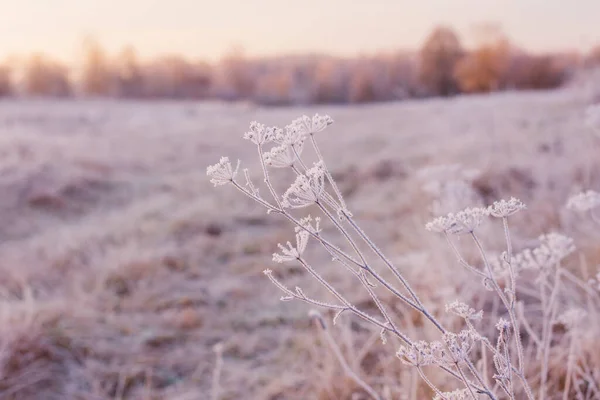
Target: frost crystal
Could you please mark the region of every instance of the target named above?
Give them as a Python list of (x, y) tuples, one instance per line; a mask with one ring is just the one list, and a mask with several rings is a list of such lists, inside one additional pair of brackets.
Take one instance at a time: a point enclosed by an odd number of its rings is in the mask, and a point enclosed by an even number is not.
[(294, 120), (290, 126), (290, 129), (294, 129), (298, 134), (306, 136), (322, 131), (329, 125), (333, 124), (333, 119), (327, 115), (321, 116), (318, 114), (316, 114), (311, 118), (305, 115), (301, 117)]
[(246, 132), (243, 137), (244, 139), (249, 140), (253, 143), (257, 145), (262, 145), (269, 142), (274, 140), (281, 130), (281, 129), (274, 127), (268, 128), (263, 124), (253, 121), (250, 125), (250, 131)]
[(287, 247), (280, 244), (278, 244), (279, 249), (281, 250), (281, 254), (277, 253), (273, 253), (273, 261), (278, 263), (282, 263), (292, 261), (299, 259), (302, 254), (306, 248), (310, 234), (306, 231), (301, 231), (296, 233), (296, 246), (294, 247), (289, 241), (286, 243)]
[(512, 197), (508, 200), (502, 200), (494, 202), (493, 205), (489, 206), (488, 209), (489, 214), (495, 217), (500, 218), (504, 218), (514, 214), (526, 208), (525, 204), (518, 199)]
[(583, 212), (593, 209), (600, 206), (600, 193), (590, 190), (580, 193), (569, 198), (566, 208), (573, 210)]
[(231, 183), (237, 174), (240, 164), (239, 160), (235, 169), (233, 169), (228, 157), (221, 157), (219, 163), (212, 165), (207, 167), (207, 175), (211, 177), (210, 182), (213, 183), (215, 187), (220, 185), (224, 185), (228, 183)]
[(291, 208), (299, 208), (306, 207), (317, 202), (320, 199), (324, 192), (324, 171), (322, 162), (318, 162), (315, 166), (306, 171), (306, 175), (298, 175), (294, 183), (287, 190), (283, 195), (282, 204), (284, 207)]

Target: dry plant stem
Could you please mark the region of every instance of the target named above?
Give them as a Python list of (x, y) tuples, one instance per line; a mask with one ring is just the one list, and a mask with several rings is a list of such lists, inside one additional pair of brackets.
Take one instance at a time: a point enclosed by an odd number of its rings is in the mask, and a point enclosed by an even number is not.
[(518, 369), (521, 374), (524, 374), (523, 354), (523, 350), (520, 331), (519, 322), (516, 317), (515, 308), (515, 303), (517, 299), (516, 294), (517, 287), (516, 286), (516, 277), (512, 261), (512, 245), (508, 223), (508, 217), (502, 217), (507, 248), (507, 261), (510, 278), (510, 288), (511, 294), (509, 314), (511, 318), (511, 323), (513, 324), (513, 328), (517, 352), (518, 364)]
[(444, 232), (444, 234), (448, 243), (453, 251), (458, 260), (459, 264), (460, 264), (467, 269), (472, 272), (483, 278), (487, 278), (487, 275), (482, 272), (468, 263), (462, 256), (460, 252), (456, 246), (451, 240), (447, 232)]
[(567, 367), (565, 387), (563, 393), (563, 400), (568, 400), (570, 389), (571, 381), (573, 370), (573, 365), (575, 357), (575, 352), (576, 338), (571, 334), (568, 356)]
[[(518, 325), (515, 313), (514, 307), (511, 307), (504, 293), (503, 293), (496, 280), (486, 254), (479, 240), (473, 231), (471, 235), (477, 247), (486, 269), (489, 275), (488, 278), (501, 301), (508, 312), (510, 321), (515, 331)], [(521, 381), (527, 396), (530, 400), (534, 399), (530, 386), (526, 379), (525, 380), (523, 370), (519, 367), (517, 375)], [(521, 349), (521, 351), (517, 350), (517, 354), (519, 359), (519, 365), (523, 366), (522, 358), (523, 358), (522, 348), (519, 343), (516, 349)], [(510, 358), (507, 358), (507, 362), (510, 362)], [(513, 370), (511, 365), (511, 370)]]
[(341, 210), (346, 219), (355, 230), (369, 246), (381, 259), (388, 267), (388, 268), (401, 283), (409, 293), (412, 298), (417, 305), (416, 309), (422, 313), (425, 317), (433, 323), (440, 332), (445, 333), (448, 331), (439, 323), (433, 315), (428, 312), (412, 288), (403, 276), (399, 272), (391, 262), (371, 240), (366, 234), (345, 211)]
[(414, 367), (418, 370), (419, 374), (423, 380), (440, 398), (444, 400), (448, 400), (448, 398), (430, 381), (425, 374), (420, 366), (419, 366)]
[[(546, 385), (548, 376), (550, 347), (552, 336), (552, 326), (556, 317), (557, 309), (556, 300), (558, 293), (560, 281), (561, 269), (558, 264), (556, 268), (552, 290), (544, 310), (544, 330), (542, 338), (542, 355), (539, 399), (544, 400), (546, 396)], [(544, 294), (546, 290), (542, 288)]]
[(262, 154), (262, 147), (261, 145), (257, 145), (258, 156), (260, 160), (261, 166), (263, 173), (264, 177), (264, 181), (268, 188), (272, 196), (276, 202), (279, 209), (282, 209), (282, 206), (278, 196), (270, 181), (268, 172), (267, 168), (265, 164), (264, 158)]
[(340, 203), (342, 211), (347, 209), (347, 208), (341, 192), (337, 186), (326, 165), (323, 157), (317, 144), (314, 134), (310, 134), (312, 144), (316, 154), (318, 158), (323, 164), (325, 172), (325, 175), (330, 183)]
[(355, 373), (346, 361), (339, 347), (331, 335), (325, 321), (321, 315), (317, 313), (314, 317), (316, 325), (336, 358), (342, 367), (347, 376), (351, 378), (357, 384), (375, 400), (381, 400), (381, 398), (376, 391), (363, 380)]
[(211, 396), (211, 400), (218, 400), (220, 397), (220, 378), (223, 366), (223, 347), (222, 343), (218, 343), (214, 348), (215, 356), (216, 357), (215, 366), (213, 371), (212, 384)]
[(336, 219), (322, 204), (318, 203), (317, 204), (322, 211), (335, 226), (338, 230), (345, 238), (357, 253), (363, 264), (360, 265), (361, 268), (368, 271), (373, 277), (396, 296), (418, 311), (422, 313), (422, 307), (416, 304), (392, 286), (372, 268), (369, 265), (353, 240)]
[(474, 393), (472, 388), (468, 380), (464, 374), (460, 366), (458, 361), (457, 361), (454, 363), (456, 368), (467, 388), (473, 400), (477, 400), (477, 398)]

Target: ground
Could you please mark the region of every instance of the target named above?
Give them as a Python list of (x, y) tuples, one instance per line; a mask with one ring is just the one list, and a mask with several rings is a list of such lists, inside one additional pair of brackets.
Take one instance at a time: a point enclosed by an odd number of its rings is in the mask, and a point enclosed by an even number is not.
[[(422, 226), (431, 216), (431, 200), (422, 188), (418, 171), (427, 166), (456, 163), (481, 171), (474, 184), (480, 198), (488, 203), (502, 196), (517, 195), (530, 206), (516, 238), (523, 241), (551, 229), (586, 232), (562, 207), (570, 194), (589, 186), (599, 188), (598, 153), (582, 121), (587, 99), (579, 90), (565, 90), (539, 93), (512, 93), (360, 106), (318, 106), (299, 108), (262, 108), (244, 104), (173, 102), (3, 100), (0, 107), (0, 256), (1, 273), (0, 398), (31, 399), (97, 398), (196, 399), (259, 399), (362, 398), (340, 389), (339, 369), (325, 348), (314, 348), (319, 339), (305, 304), (279, 301), (280, 293), (261, 272), (270, 267), (290, 285), (301, 284), (306, 291), (318, 290), (300, 268), (279, 266), (270, 261), (277, 244), (293, 237), (292, 228), (227, 187), (212, 188), (205, 169), (224, 155), (243, 161), (260, 183), (255, 149), (241, 137), (251, 121), (283, 125), (302, 114), (330, 114), (336, 122), (319, 136), (324, 156), (346, 195), (350, 209), (376, 241), (412, 275), (424, 268), (437, 268), (419, 258), (434, 241)], [(371, 374), (365, 354), (382, 344), (366, 333), (340, 342), (361, 342), (364, 350), (360, 364), (366, 376)], [(415, 285), (430, 298), (440, 292), (421, 279)], [(397, 371), (402, 368), (391, 361), (387, 369)], [(285, 190), (286, 176), (275, 176)], [(337, 275), (329, 269), (323, 272), (335, 281)], [(317, 258), (327, 269), (328, 258)]]

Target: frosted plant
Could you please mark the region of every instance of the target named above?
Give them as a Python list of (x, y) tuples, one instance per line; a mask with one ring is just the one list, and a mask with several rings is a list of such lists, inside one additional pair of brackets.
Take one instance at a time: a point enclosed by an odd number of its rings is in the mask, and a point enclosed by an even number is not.
[(240, 163), (239, 160), (235, 169), (233, 169), (228, 157), (221, 157), (220, 161), (217, 164), (207, 167), (207, 175), (211, 177), (210, 182), (214, 184), (214, 186), (218, 186), (227, 184), (232, 183), (237, 175)]
[(302, 230), (296, 233), (296, 244), (295, 248), (288, 240), (287, 247), (280, 244), (278, 244), (279, 249), (281, 250), (281, 254), (275, 253), (273, 255), (273, 261), (280, 263), (295, 261), (299, 259), (306, 248), (308, 241), (310, 233), (306, 230)]
[(573, 210), (583, 212), (588, 211), (600, 206), (600, 193), (590, 190), (583, 192), (570, 197), (567, 203), (567, 208)]
[(447, 304), (445, 308), (446, 312), (450, 312), (466, 320), (481, 320), (483, 316), (483, 311), (477, 311), (471, 307), (464, 303), (458, 301), (454, 301), (454, 302)]
[[(536, 348), (541, 372), (532, 379), (540, 384), (540, 399), (545, 399), (548, 374), (548, 361), (554, 326), (559, 320), (561, 279), (566, 273), (560, 263), (575, 250), (571, 239), (556, 233), (540, 236), (540, 246), (514, 254), (508, 220), (527, 207), (518, 199), (500, 200), (487, 207), (472, 207), (434, 219), (425, 226), (428, 230), (439, 233), (447, 240), (459, 264), (480, 280), (498, 305), (490, 317), (498, 316), (497, 329), (487, 338), (475, 328), (484, 314), (465, 303), (456, 301), (447, 305), (446, 311), (457, 316), (466, 327), (458, 332), (450, 331), (420, 298), (403, 274), (360, 226), (349, 209), (323, 158), (316, 137), (334, 122), (330, 117), (317, 115), (297, 119), (283, 129), (253, 122), (244, 137), (256, 147), (267, 192), (266, 197), (252, 181), (248, 170), (244, 169), (245, 182), (239, 181), (237, 175), (239, 164), (234, 169), (226, 157), (206, 170), (215, 186), (230, 185), (266, 209), (267, 213), (284, 218), (294, 226), (295, 243), (287, 242), (272, 256), (276, 263), (297, 263), (330, 294), (330, 301), (324, 301), (307, 294), (300, 287), (288, 288), (270, 268), (263, 271), (269, 280), (284, 293), (280, 300), (302, 302), (332, 311), (334, 323), (342, 313), (349, 313), (379, 329), (382, 341), (391, 336), (401, 342), (397, 355), (402, 362), (413, 367), (438, 399), (535, 399), (526, 374), (521, 328), (528, 330), (529, 343)], [(309, 242), (319, 246), (340, 269), (341, 273), (347, 273), (358, 283), (352, 290), (361, 290), (371, 299), (375, 309), (368, 311), (356, 305), (321, 274), (319, 266), (314, 266), (305, 256)], [(518, 298), (517, 276), (519, 271), (528, 271), (539, 276), (528, 285), (535, 285), (539, 291), (540, 307), (543, 318), (542, 332), (535, 332), (528, 322)], [(398, 300), (397, 308), (420, 315), (423, 322), (435, 330), (439, 340), (425, 341), (412, 331), (403, 330), (405, 325), (398, 322), (397, 312), (390, 312), (389, 305), (381, 299), (379, 291), (386, 291)], [(478, 236), (482, 224), (490, 217), (502, 220), (506, 248), (497, 259), (490, 258)], [(275, 188), (269, 174), (270, 168), (282, 168), (294, 177), (282, 195)], [(429, 376), (431, 369), (441, 370), (459, 386), (454, 392), (443, 391)], [(467, 261), (456, 244), (457, 239), (475, 248), (478, 258)], [(302, 158), (309, 142), (318, 161), (309, 167)], [(317, 217), (295, 215), (307, 209)], [(276, 144), (269, 151), (264, 148), (270, 141)], [(492, 365), (488, 366), (487, 355), (491, 355)], [(322, 229), (326, 222), (332, 229)]]
[(490, 215), (499, 218), (504, 218), (512, 215), (520, 211), (525, 209), (526, 207), (521, 201), (513, 197), (508, 200), (502, 200), (494, 202), (493, 205), (488, 207), (488, 211)]

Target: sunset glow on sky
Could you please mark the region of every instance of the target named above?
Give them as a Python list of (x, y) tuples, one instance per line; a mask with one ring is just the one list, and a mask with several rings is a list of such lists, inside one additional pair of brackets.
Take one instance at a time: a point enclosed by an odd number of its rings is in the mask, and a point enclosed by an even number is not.
[(600, 0), (419, 0), (302, 0), (211, 0), (0, 0), (3, 11), (0, 15), (0, 60), (11, 55), (23, 55), (37, 50), (70, 62), (77, 57), (83, 38), (88, 35), (95, 37), (109, 52), (117, 51), (127, 44), (132, 44), (143, 58), (168, 53), (181, 53), (192, 57), (216, 59), (234, 46), (243, 47), (249, 55), (293, 53), (314, 51), (346, 55), (418, 47), (436, 24), (452, 25), (468, 45), (475, 24), (492, 21), (498, 22), (513, 41), (532, 51), (575, 49), (586, 50), (600, 41)]

